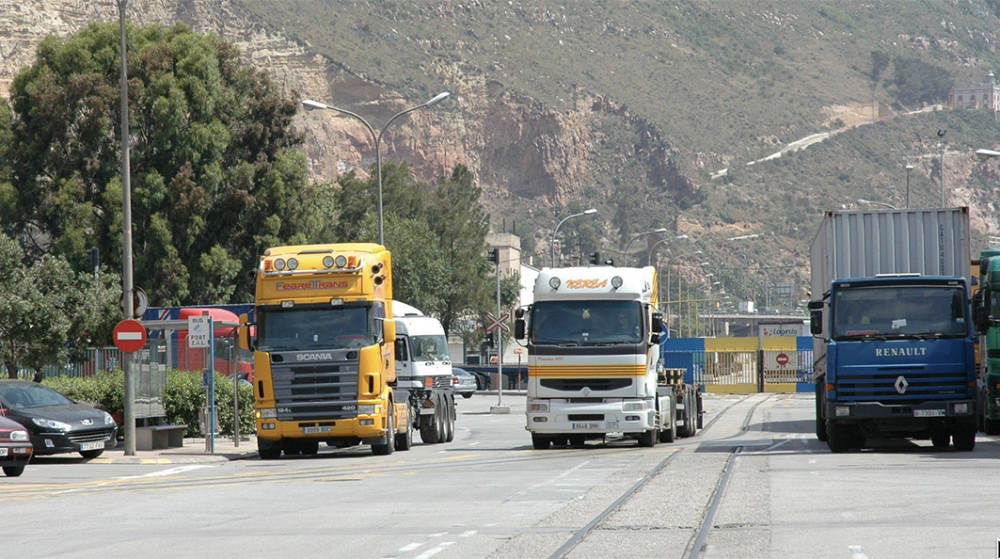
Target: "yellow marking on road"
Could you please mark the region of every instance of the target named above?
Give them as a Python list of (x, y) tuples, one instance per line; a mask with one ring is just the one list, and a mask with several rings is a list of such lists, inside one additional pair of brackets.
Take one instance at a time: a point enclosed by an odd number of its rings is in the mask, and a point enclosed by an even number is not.
[(452, 460), (469, 458), (473, 458), (482, 456), (482, 453), (470, 453), (467, 454), (452, 456), (443, 457), (442, 460)]

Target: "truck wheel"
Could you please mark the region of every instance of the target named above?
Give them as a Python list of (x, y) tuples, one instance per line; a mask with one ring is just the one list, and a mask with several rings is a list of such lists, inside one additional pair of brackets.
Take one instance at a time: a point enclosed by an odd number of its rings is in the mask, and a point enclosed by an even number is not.
[(1000, 421), (994, 420), (988, 417), (983, 417), (983, 429), (986, 434), (991, 435), (995, 435), (1000, 434)]
[(448, 397), (446, 395), (445, 400), (446, 404), (444, 410), (446, 418), (445, 424), (446, 430), (445, 442), (452, 442), (454, 438), (455, 424), (455, 411), (454, 396)]
[(676, 406), (671, 396), (670, 401), (670, 410), (666, 414), (670, 419), (668, 427), (661, 427), (659, 434), (659, 441), (665, 443), (673, 442), (676, 438), (677, 433)]
[(394, 413), (394, 406), (392, 402), (389, 402), (388, 407), (387, 430), (381, 443), (372, 444), (372, 451), (373, 455), (389, 455), (393, 453), (395, 449), (395, 441), (396, 435)]
[(957, 451), (972, 451), (975, 446), (975, 442), (976, 432), (974, 428), (970, 428), (959, 431), (955, 431), (952, 435), (952, 441)]
[(947, 448), (949, 444), (950, 440), (950, 435), (948, 432), (940, 431), (936, 431), (931, 433), (931, 441), (934, 448), (940, 449)]
[(837, 424), (827, 421), (826, 424), (827, 443), (831, 451), (835, 453), (841, 453), (850, 450), (854, 438), (850, 432), (847, 426), (841, 424)]
[(680, 436), (685, 438), (694, 436), (696, 432), (694, 405), (693, 399), (690, 395), (686, 393), (684, 399), (683, 426), (677, 431)]
[(317, 455), (318, 453), (319, 441), (303, 441), (300, 445), (300, 453), (304, 455)]
[(637, 438), (640, 447), (654, 447), (656, 443), (658, 438), (658, 434), (656, 429), (650, 429), (639, 434)]
[(548, 437), (538, 434), (532, 433), (532, 444), (534, 449), (539, 450), (545, 450), (549, 448), (551, 441)]
[(575, 448), (580, 448), (585, 446), (586, 440), (585, 435), (569, 435), (569, 446)]
[(435, 444), (441, 442), (440, 413), (440, 407), (436, 406), (433, 414), (431, 414), (426, 421), (421, 420), (420, 432), (422, 441), (427, 444)]
[(272, 443), (258, 438), (258, 453), (261, 459), (270, 460), (279, 458), (281, 453), (281, 448), (279, 444)]
[(827, 432), (825, 419), (823, 415), (825, 394), (825, 388), (821, 388), (820, 385), (817, 385), (815, 400), (815, 426), (817, 439), (822, 442), (827, 441)]
[(408, 422), (405, 432), (401, 433), (397, 433), (395, 444), (396, 448), (401, 451), (407, 451), (412, 447), (413, 439), (413, 424), (412, 426), (415, 410), (411, 404), (408, 408), (408, 413), (407, 418)]

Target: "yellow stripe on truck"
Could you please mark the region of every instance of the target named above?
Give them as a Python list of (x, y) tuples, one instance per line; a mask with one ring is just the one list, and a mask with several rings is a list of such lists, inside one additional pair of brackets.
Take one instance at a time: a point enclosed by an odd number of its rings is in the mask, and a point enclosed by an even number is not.
[(528, 366), (528, 376), (539, 378), (570, 377), (641, 377), (646, 375), (646, 364), (633, 365), (629, 364), (621, 365), (560, 365)]

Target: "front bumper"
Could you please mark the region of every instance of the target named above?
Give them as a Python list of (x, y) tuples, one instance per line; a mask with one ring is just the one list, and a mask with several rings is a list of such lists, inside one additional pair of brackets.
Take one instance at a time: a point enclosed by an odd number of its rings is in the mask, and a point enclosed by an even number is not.
[(113, 448), (117, 445), (117, 425), (99, 429), (75, 430), (66, 431), (40, 430), (36, 431), (29, 428), (29, 436), (34, 449), (33, 455), (45, 455), (89, 451)]
[[(564, 399), (552, 399), (550, 400), (530, 400), (526, 421), (526, 429), (531, 432), (542, 434), (575, 434), (637, 433), (653, 429), (656, 423), (656, 413), (653, 403), (641, 400), (618, 400), (588, 403), (570, 402)], [(535, 402), (548, 402), (548, 411), (532, 411), (531, 405)], [(624, 405), (643, 403), (642, 409), (624, 409)]]
[(387, 428), (387, 419), (383, 408), (382, 414), (360, 415), (353, 418), (341, 418), (333, 420), (279, 420), (271, 418), (257, 418), (257, 438), (274, 441), (284, 439), (350, 440), (366, 441), (379, 439), (385, 435)]
[(27, 465), (30, 460), (33, 453), (33, 447), (31, 443), (25, 442), (4, 442), (0, 444), (0, 467), (14, 467)]

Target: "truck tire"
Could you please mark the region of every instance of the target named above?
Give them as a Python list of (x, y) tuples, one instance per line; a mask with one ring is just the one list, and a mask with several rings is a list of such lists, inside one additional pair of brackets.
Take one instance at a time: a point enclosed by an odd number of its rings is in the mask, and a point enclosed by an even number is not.
[(372, 455), (391, 455), (395, 449), (396, 432), (395, 428), (394, 407), (393, 403), (389, 402), (388, 406), (387, 429), (385, 434), (381, 443), (372, 444)]
[(670, 419), (668, 427), (661, 427), (659, 434), (659, 441), (665, 443), (673, 442), (676, 438), (677, 433), (676, 416), (676, 405), (672, 397), (670, 399), (670, 409), (667, 413), (667, 415)]
[(972, 451), (975, 446), (976, 430), (972, 428), (956, 431), (952, 435), (952, 439), (955, 449), (959, 451)]
[(650, 448), (654, 447), (659, 437), (659, 434), (656, 429), (650, 429), (639, 434), (637, 438), (640, 447), (646, 447)]
[(948, 432), (944, 431), (937, 430), (931, 433), (931, 441), (934, 448), (939, 449), (948, 448), (951, 436)]
[(435, 444), (441, 442), (440, 407), (436, 406), (433, 414), (430, 415), (427, 421), (421, 421), (420, 432), (422, 441), (427, 444)]
[(408, 412), (407, 416), (408, 422), (406, 431), (402, 433), (397, 433), (395, 445), (397, 450), (404, 451), (410, 450), (413, 443), (413, 432), (414, 428), (413, 423), (413, 419), (415, 416), (415, 410), (413, 406), (408, 404)]
[(815, 427), (817, 439), (822, 442), (827, 441), (827, 436), (826, 423), (824, 415), (825, 403), (825, 386), (821, 383), (826, 381), (817, 380), (815, 400)]
[(691, 437), (695, 435), (697, 430), (695, 416), (696, 418), (696, 405), (693, 398), (690, 393), (686, 391), (683, 399), (684, 401), (683, 424), (678, 431), (679, 436), (685, 438)]
[(847, 426), (827, 421), (826, 426), (827, 443), (831, 451), (835, 453), (841, 453), (850, 450), (855, 439)]
[(270, 460), (279, 458), (281, 453), (281, 445), (273, 443), (258, 438), (258, 453), (261, 459)]
[(444, 442), (451, 442), (454, 440), (455, 428), (455, 409), (454, 396), (444, 396), (446, 404), (444, 409), (446, 418), (445, 426), (446, 428), (446, 434)]
[(549, 437), (540, 434), (532, 433), (532, 444), (534, 449), (539, 450), (545, 450), (549, 448), (551, 441)]
[(988, 435), (995, 435), (1000, 434), (1000, 421), (994, 420), (988, 417), (983, 417), (983, 431)]

